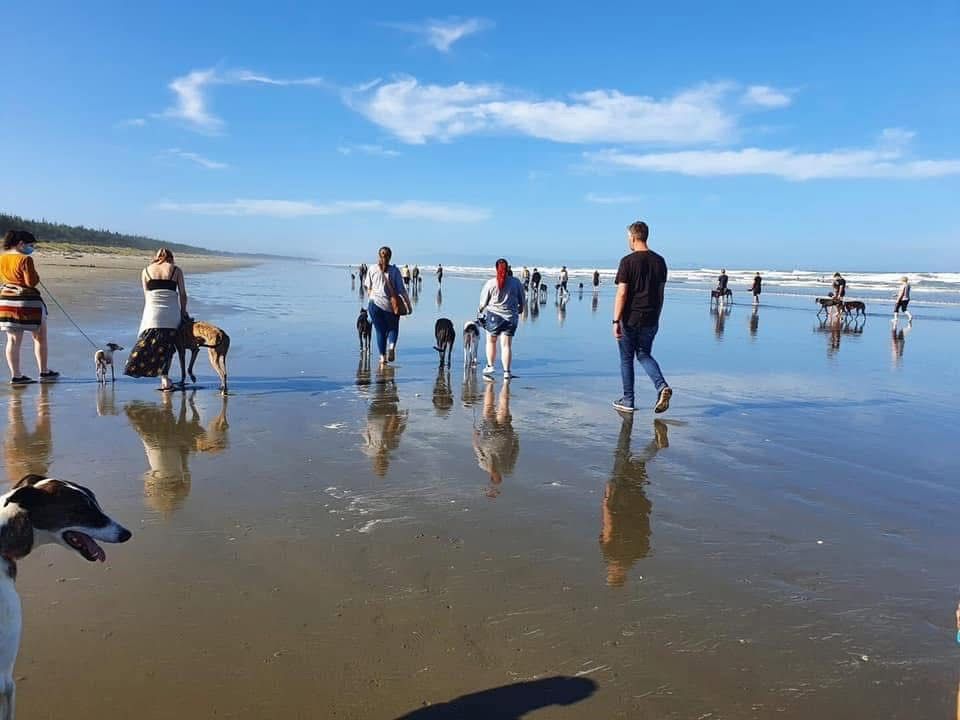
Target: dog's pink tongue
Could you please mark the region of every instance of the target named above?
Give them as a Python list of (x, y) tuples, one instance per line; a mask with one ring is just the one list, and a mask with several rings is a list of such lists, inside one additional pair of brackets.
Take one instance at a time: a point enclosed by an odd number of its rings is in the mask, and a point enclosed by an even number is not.
[(88, 553), (93, 559), (100, 562), (104, 562), (106, 558), (105, 551), (89, 536), (82, 533), (78, 533), (80, 539)]

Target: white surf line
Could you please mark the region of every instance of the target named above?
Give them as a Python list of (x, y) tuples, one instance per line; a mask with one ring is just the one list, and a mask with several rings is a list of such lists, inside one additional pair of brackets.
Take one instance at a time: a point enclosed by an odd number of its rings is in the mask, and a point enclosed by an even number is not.
[(389, 518), (382, 518), (370, 520), (361, 527), (355, 530), (360, 533), (370, 533), (376, 525), (383, 523), (389, 523), (415, 519), (411, 516), (399, 516), (401, 517)]

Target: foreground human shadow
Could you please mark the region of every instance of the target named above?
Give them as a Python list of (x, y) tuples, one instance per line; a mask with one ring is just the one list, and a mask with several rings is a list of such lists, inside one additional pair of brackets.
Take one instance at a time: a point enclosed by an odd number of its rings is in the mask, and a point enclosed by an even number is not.
[(605, 487), (602, 510), (602, 521), (599, 539), (602, 554), (607, 567), (607, 584), (612, 587), (622, 587), (626, 582), (628, 572), (636, 562), (649, 554), (651, 533), (650, 520), (652, 505), (645, 492), (645, 486), (648, 482), (646, 465), (661, 450), (669, 446), (667, 424), (659, 419), (654, 421), (654, 436), (640, 453), (634, 454), (631, 448), (633, 428), (633, 415), (623, 417), (610, 480)]
[[(137, 401), (128, 403), (124, 409), (128, 419), (142, 440), (149, 469), (144, 475), (144, 495), (148, 506), (167, 515), (180, 508), (190, 493), (192, 477), (189, 462), (190, 455), (197, 453), (221, 453), (229, 447), (227, 411), (228, 398), (222, 395), (219, 414), (204, 427), (194, 400), (195, 392), (188, 397), (186, 393), (163, 393), (160, 403)], [(177, 410), (173, 410), (176, 396)]]
[(564, 676), (556, 676), (537, 680), (516, 683), (461, 696), (445, 703), (433, 705), (407, 713), (396, 720), (521, 720), (532, 711), (551, 706), (569, 706), (589, 698), (597, 690), (597, 683), (590, 679)]

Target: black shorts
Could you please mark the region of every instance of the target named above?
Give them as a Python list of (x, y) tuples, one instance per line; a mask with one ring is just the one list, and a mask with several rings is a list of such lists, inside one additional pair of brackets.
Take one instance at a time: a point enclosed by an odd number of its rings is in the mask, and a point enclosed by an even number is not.
[(510, 319), (504, 318), (492, 312), (486, 312), (484, 327), (489, 334), (496, 337), (502, 334), (513, 337), (517, 329), (517, 323)]
[(908, 300), (899, 300), (896, 305), (894, 312), (907, 311), (908, 306), (910, 301)]

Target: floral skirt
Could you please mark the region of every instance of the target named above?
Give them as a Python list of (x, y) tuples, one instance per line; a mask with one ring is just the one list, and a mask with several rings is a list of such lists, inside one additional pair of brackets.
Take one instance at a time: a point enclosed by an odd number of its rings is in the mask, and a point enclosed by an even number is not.
[(168, 374), (173, 355), (176, 350), (177, 329), (155, 328), (143, 331), (128, 358), (124, 371), (125, 375), (133, 377), (155, 377)]

